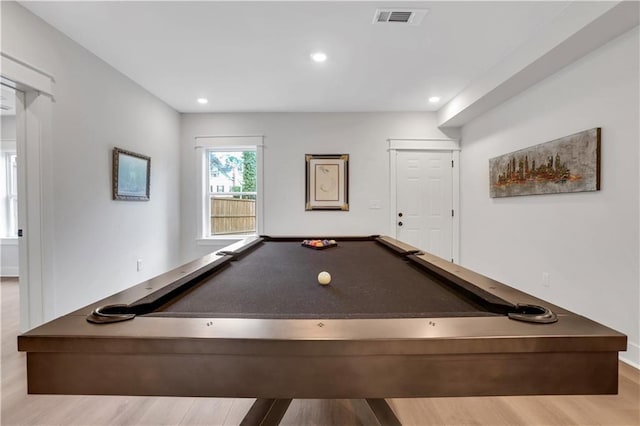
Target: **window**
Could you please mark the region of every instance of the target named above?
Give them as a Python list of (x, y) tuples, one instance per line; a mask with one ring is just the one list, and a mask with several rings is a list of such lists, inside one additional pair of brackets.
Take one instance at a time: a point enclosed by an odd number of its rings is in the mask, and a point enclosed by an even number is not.
[(18, 220), (17, 215), (18, 210), (17, 187), (17, 160), (16, 153), (11, 151), (5, 151), (2, 156), (5, 172), (5, 184), (3, 206), (2, 205), (5, 220), (2, 226), (2, 237), (17, 237)]
[(205, 197), (205, 211), (207, 220), (205, 220), (205, 237), (231, 235), (248, 235), (257, 233), (257, 210), (256, 206), (258, 178), (257, 167), (257, 152), (255, 147), (233, 147), (231, 148), (210, 148), (205, 151), (207, 190)]

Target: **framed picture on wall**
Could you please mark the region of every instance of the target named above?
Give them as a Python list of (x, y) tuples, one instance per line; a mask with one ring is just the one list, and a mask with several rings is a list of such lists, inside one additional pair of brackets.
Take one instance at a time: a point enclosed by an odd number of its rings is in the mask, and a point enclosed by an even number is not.
[(600, 190), (601, 148), (601, 128), (593, 128), (567, 136), (496, 157), (489, 160), (490, 188), (490, 197), (495, 198), (530, 195), (596, 191)]
[(305, 210), (334, 210), (349, 211), (348, 190), (348, 174), (349, 154), (332, 154), (328, 155), (310, 154), (306, 154), (306, 193)]
[(112, 186), (113, 200), (125, 200), (146, 201), (150, 199), (150, 157), (115, 147), (113, 151)]

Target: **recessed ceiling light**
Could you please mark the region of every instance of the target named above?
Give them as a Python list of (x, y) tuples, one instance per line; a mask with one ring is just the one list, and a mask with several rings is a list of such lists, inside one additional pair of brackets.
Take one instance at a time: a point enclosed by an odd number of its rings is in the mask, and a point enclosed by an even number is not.
[(326, 61), (327, 57), (327, 56), (325, 53), (321, 52), (318, 52), (311, 54), (311, 58), (316, 62), (322, 62)]
[(208, 103), (208, 99), (204, 98), (198, 98), (197, 101), (198, 103), (203, 104), (203, 105)]
[(434, 96), (433, 96), (428, 99), (428, 101), (431, 103), (436, 103), (440, 101), (440, 97)]

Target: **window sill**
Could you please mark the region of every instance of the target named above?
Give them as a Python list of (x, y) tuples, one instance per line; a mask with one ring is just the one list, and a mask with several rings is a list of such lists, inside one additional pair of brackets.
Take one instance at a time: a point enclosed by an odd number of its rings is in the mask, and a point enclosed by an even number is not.
[(196, 239), (196, 244), (199, 246), (219, 246), (222, 242), (224, 246), (230, 244), (226, 242), (235, 242), (256, 236), (256, 234), (251, 235), (233, 235), (215, 236), (204, 238), (200, 238)]

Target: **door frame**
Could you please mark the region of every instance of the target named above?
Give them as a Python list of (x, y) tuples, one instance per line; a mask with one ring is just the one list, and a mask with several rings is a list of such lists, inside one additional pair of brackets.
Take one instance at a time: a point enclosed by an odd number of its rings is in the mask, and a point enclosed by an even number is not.
[(460, 179), (459, 168), (460, 146), (459, 141), (455, 139), (388, 139), (389, 149), (389, 166), (390, 174), (389, 178), (390, 186), (389, 190), (390, 196), (389, 205), (390, 207), (388, 235), (396, 236), (397, 187), (397, 155), (398, 151), (430, 151), (451, 152), (453, 161), (452, 168), (452, 201), (453, 207), (452, 238), (452, 262), (459, 263), (460, 251), (459, 243), (460, 241), (460, 210), (459, 206), (460, 202)]
[(19, 252), (20, 322), (20, 330), (24, 332), (37, 326), (55, 317), (55, 305), (53, 263), (53, 162), (44, 160), (53, 158), (51, 122), (55, 80), (51, 74), (4, 52), (0, 52), (2, 64), (0, 82), (16, 89), (16, 141), (18, 168), (18, 225), (24, 235), (18, 238)]

